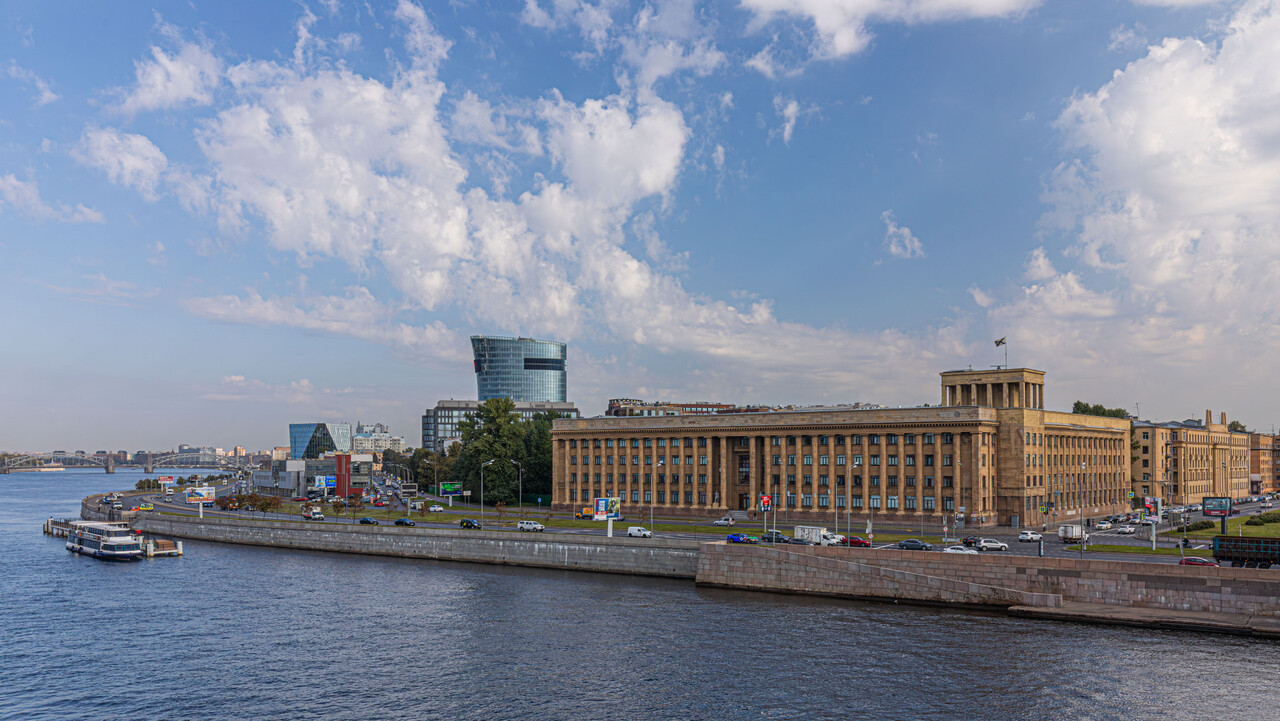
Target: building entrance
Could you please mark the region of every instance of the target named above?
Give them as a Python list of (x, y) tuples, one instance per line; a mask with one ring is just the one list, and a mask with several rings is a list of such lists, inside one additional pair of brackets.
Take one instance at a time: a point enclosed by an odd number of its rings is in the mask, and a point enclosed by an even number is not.
[(739, 494), (739, 510), (750, 510), (750, 494)]

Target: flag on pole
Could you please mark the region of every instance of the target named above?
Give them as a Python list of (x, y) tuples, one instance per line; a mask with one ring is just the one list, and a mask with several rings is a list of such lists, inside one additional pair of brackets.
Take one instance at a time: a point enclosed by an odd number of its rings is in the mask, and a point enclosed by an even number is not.
[(1005, 346), (1006, 344), (1006, 337), (1002, 337), (1002, 338), (995, 340), (994, 343), (996, 347)]

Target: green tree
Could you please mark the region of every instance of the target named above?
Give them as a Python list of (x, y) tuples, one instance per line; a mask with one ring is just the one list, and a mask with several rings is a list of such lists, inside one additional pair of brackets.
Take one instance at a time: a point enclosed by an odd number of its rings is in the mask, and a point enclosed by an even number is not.
[(1090, 415), (1104, 417), (1111, 417), (1124, 419), (1129, 417), (1129, 413), (1123, 408), (1107, 408), (1101, 404), (1090, 404), (1080, 400), (1076, 400), (1073, 405), (1072, 412), (1077, 414)]
[(1228, 430), (1232, 432), (1247, 433), (1249, 432), (1245, 425), (1238, 421), (1231, 421), (1228, 425)]
[(524, 444), (525, 467), (524, 490), (525, 495), (538, 495), (550, 497), (552, 486), (552, 440), (551, 435), (552, 421), (565, 416), (555, 411), (545, 414), (536, 414), (531, 421), (525, 423)]
[(469, 415), (457, 425), (461, 438), (458, 451), (451, 470), (451, 480), (462, 483), (464, 488), (472, 491), (472, 499), (481, 499), (481, 465), (489, 461), (495, 461), (483, 469), (483, 500), (489, 504), (501, 502), (510, 504), (516, 500), (518, 481), (517, 470), (510, 460), (526, 463), (524, 438), (525, 428), (515, 411), (515, 403), (506, 397), (486, 400), (476, 412)]

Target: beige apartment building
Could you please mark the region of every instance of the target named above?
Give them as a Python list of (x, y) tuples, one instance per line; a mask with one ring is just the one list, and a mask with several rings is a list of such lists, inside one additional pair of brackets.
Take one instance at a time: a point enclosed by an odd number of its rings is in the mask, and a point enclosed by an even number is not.
[(1251, 438), (1249, 434), (1229, 432), (1226, 414), (1221, 412), (1219, 424), (1212, 421), (1212, 412), (1207, 410), (1203, 424), (1197, 420), (1160, 423), (1133, 421), (1134, 445), (1132, 460), (1132, 483), (1135, 496), (1159, 498), (1167, 505), (1186, 505), (1201, 502), (1206, 495), (1239, 499), (1250, 495)]
[(1274, 464), (1276, 435), (1254, 433), (1249, 435), (1250, 441), (1250, 492), (1256, 494), (1276, 492), (1280, 484), (1277, 484), (1277, 470)]
[(826, 408), (730, 415), (561, 419), (553, 423), (553, 504), (563, 509), (587, 505), (596, 497), (622, 497), (625, 512), (638, 517), (651, 508), (660, 515), (717, 516), (729, 510), (758, 511), (760, 496), (768, 493), (791, 520), (865, 519), (942, 524), (963, 513), (969, 526), (1015, 525), (1031, 527), (1128, 511), (1129, 421), (1044, 410), (1044, 371), (1023, 368), (941, 373), (941, 405), (912, 408)]

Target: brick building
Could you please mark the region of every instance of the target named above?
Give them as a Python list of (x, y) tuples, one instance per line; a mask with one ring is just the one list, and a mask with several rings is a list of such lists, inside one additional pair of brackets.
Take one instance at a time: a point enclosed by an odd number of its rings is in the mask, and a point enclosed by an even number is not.
[(1115, 514), (1129, 509), (1129, 421), (1044, 410), (1044, 372), (1025, 368), (942, 372), (942, 405), (933, 407), (860, 409), (830, 408), (744, 414), (574, 419), (556, 420), (553, 426), (553, 504), (568, 509), (595, 497), (618, 496), (634, 514), (651, 506), (660, 514), (706, 516), (730, 510), (758, 510), (759, 495), (769, 493), (792, 519), (822, 521), (836, 514), (860, 520), (874, 513), (877, 520), (911, 522), (948, 520), (963, 508), (969, 525), (1034, 525)]

